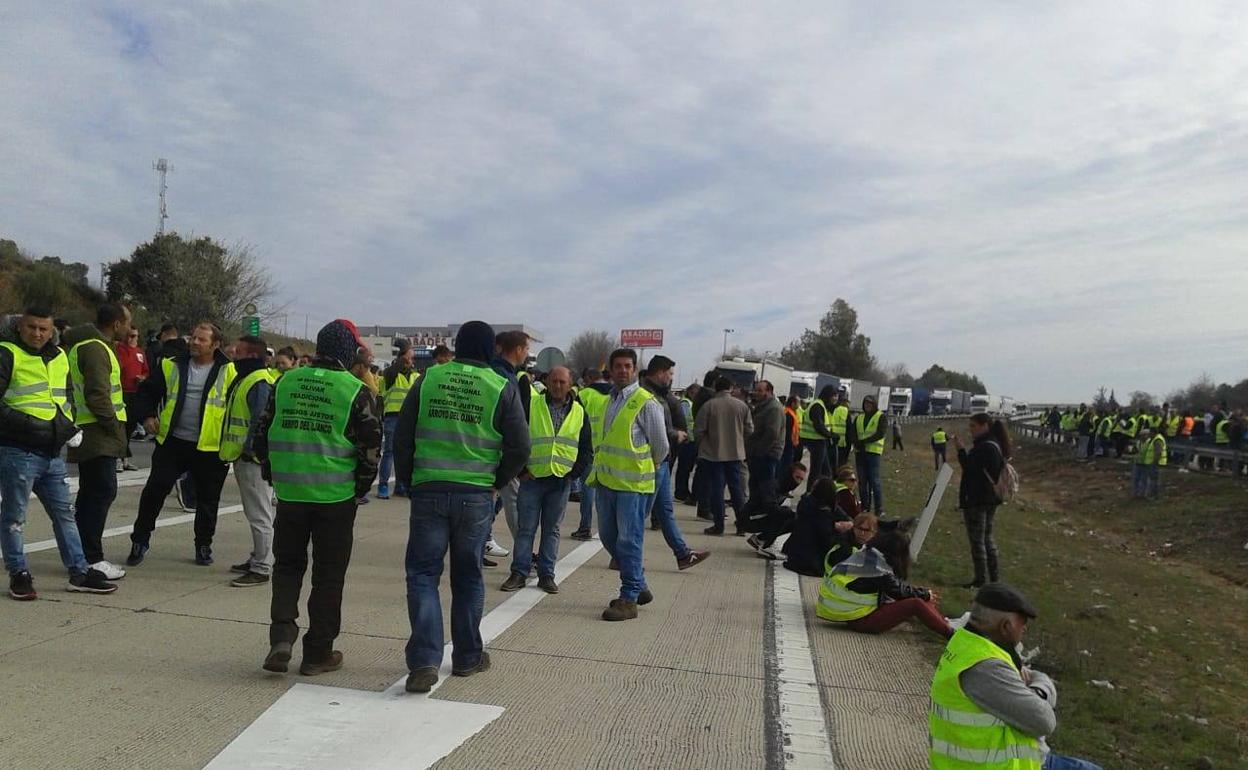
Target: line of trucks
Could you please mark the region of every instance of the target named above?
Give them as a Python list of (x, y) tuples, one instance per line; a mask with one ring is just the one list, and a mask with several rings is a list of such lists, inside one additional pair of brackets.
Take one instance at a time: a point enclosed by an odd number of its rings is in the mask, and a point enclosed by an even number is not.
[(908, 416), (970, 414), (984, 412), (994, 415), (1010, 416), (1030, 412), (1027, 404), (1010, 397), (985, 394), (973, 394), (967, 391), (952, 389), (930, 389), (918, 386), (909, 388), (882, 386), (865, 380), (841, 377), (821, 372), (799, 371), (768, 358), (724, 357), (715, 367), (715, 373), (726, 377), (745, 390), (750, 390), (759, 379), (771, 382), (777, 395), (787, 393), (805, 403), (814, 398), (828, 386), (845, 393), (850, 404), (857, 409), (866, 395), (874, 395), (880, 407), (892, 415)]

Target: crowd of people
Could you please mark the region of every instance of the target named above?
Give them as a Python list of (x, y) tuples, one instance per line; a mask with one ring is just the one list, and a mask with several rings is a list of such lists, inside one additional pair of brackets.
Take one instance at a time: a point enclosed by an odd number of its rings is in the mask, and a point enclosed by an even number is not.
[[(646, 580), (643, 540), (646, 527), (662, 532), (679, 571), (705, 563), (712, 552), (688, 546), (676, 521), (674, 501), (693, 503), (710, 536), (724, 536), (730, 503), (736, 531), (760, 556), (821, 580), (816, 616), (860, 633), (883, 633), (912, 618), (948, 641), (932, 686), (931, 753), (933, 767), (1090, 767), (1046, 751), (1042, 737), (1053, 729), (1051, 680), (1023, 666), (1016, 647), (1035, 608), (1000, 579), (992, 528), (997, 481), (1011, 453), (1005, 426), (983, 414), (970, 417), (971, 447), (952, 435), (962, 473), (959, 500), (971, 540), (977, 595), (968, 620), (952, 622), (940, 613), (938, 592), (909, 583), (911, 520), (884, 516), (880, 467), (889, 421), (869, 395), (853, 413), (844, 394), (828, 388), (809, 404), (779, 399), (767, 380), (745, 393), (714, 373), (679, 394), (672, 391), (673, 360), (654, 355), (641, 371), (635, 350), (612, 351), (604, 369), (583, 371), (580, 384), (564, 366), (536, 376), (527, 370), (528, 337), (472, 320), (459, 328), (453, 350), (437, 350), (435, 364), (419, 373), (407, 344), (384, 369), (375, 364), (352, 322), (339, 318), (318, 331), (315, 357), (270, 349), (261, 337), (245, 336), (227, 344), (220, 328), (205, 320), (183, 340), (175, 327), (162, 328), (155, 346), (140, 354), (128, 308), (108, 303), (91, 323), (56, 333), (50, 311), (29, 307), (0, 346), (0, 540), (14, 600), (38, 598), (25, 558), (21, 527), (32, 491), (51, 516), (71, 592), (110, 593), (127, 571), (105, 559), (101, 539), (132, 433), (150, 435), (156, 443), (125, 562), (131, 570), (145, 563), (165, 500), (181, 479), (189, 479), (194, 498), (193, 561), (211, 566), (219, 500), (232, 465), (252, 539), (252, 552), (232, 569), (236, 588), (272, 584), (269, 648), (261, 667), (287, 672), (299, 635), (299, 599), (311, 552), (311, 583), (299, 671), (309, 676), (340, 669), (344, 656), (336, 647), (356, 514), (377, 483), (376, 497), (405, 496), (411, 505), (405, 567), (411, 635), (406, 646), (407, 692), (428, 693), (437, 682), (445, 641), (439, 582), (449, 553), (452, 674), (469, 677), (491, 667), (480, 636), (486, 569), (511, 556), (502, 592), (523, 589), (534, 576), (541, 591), (559, 593), (556, 569), (562, 517), (574, 496), (581, 508), (575, 540), (593, 539), (593, 524), (619, 578), (619, 590), (602, 611), (604, 621), (632, 621), (655, 597)], [(61, 452), (79, 466), (78, 498), (71, 506)], [(509, 551), (490, 536), (500, 511), (513, 538)], [(940, 428), (931, 438), (939, 467), (946, 439)]]

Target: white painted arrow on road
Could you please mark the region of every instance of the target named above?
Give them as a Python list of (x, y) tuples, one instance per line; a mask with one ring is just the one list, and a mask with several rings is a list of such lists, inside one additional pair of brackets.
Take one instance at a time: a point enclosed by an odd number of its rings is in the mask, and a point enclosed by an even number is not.
[[(296, 683), (206, 766), (207, 770), (285, 770), (290, 768), (338, 770), (358, 768), (427, 768), (457, 748), (503, 713), (503, 707), (432, 699), (426, 696), (407, 694), (404, 689), (405, 676), (382, 693)], [(484, 617), (480, 627), (483, 643), (488, 645), (548, 595), (530, 585), (505, 600)], [(556, 564), (555, 580), (559, 583), (602, 549), (600, 541), (584, 542)], [(450, 675), (451, 645), (446, 645), (437, 689)]]

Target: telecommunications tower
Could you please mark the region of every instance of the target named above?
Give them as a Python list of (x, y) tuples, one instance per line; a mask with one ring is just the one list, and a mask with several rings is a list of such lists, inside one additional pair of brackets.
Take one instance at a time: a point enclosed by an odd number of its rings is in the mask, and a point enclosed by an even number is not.
[(159, 206), (158, 235), (164, 235), (164, 230), (165, 222), (168, 218), (166, 202), (167, 184), (167, 173), (173, 170), (173, 166), (164, 158), (159, 158), (153, 165), (153, 169), (158, 172), (160, 178), (159, 195)]

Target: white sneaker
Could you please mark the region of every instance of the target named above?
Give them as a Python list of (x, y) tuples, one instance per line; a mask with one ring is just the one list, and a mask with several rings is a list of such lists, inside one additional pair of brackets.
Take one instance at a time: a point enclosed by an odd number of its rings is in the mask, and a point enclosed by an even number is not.
[(509, 550), (500, 546), (493, 538), (492, 538), (487, 541), (486, 548), (486, 555), (492, 557), (505, 557), (511, 554)]
[(969, 621), (970, 617), (970, 613), (969, 611), (958, 617), (954, 618), (946, 618), (946, 619), (950, 626), (956, 630), (964, 628)]
[(99, 570), (107, 580), (112, 581), (124, 578), (126, 574), (125, 570), (103, 559), (102, 561), (89, 565), (91, 569)]
[(756, 552), (759, 557), (771, 560), (779, 560), (783, 558), (782, 555), (772, 548), (764, 548), (760, 547)]

